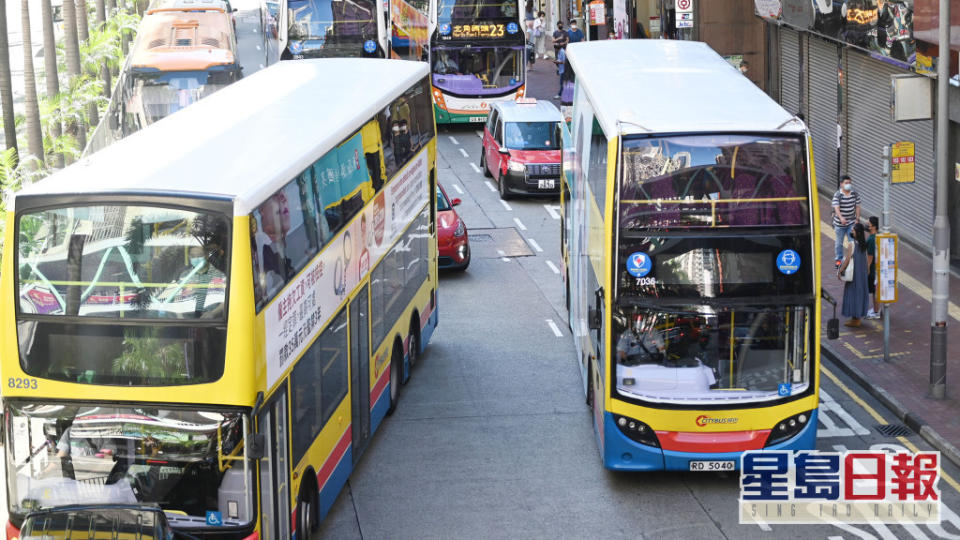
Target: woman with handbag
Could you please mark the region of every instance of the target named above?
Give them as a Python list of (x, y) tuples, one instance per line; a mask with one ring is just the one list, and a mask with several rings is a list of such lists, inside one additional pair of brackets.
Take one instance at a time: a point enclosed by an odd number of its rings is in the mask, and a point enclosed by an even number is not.
[(838, 270), (838, 278), (844, 282), (844, 286), (842, 306), (842, 315), (850, 318), (843, 324), (848, 327), (860, 327), (862, 318), (866, 316), (870, 302), (868, 288), (868, 276), (867, 247), (864, 226), (860, 223), (856, 223), (851, 231), (852, 243), (847, 246), (845, 256)]

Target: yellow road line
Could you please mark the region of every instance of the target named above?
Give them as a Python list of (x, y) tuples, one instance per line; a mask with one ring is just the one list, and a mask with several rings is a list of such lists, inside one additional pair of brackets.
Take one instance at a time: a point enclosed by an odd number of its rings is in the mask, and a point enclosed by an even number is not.
[[(821, 371), (835, 384), (855, 402), (869, 414), (873, 419), (879, 423), (885, 424), (889, 423), (888, 421), (842, 382), (839, 378), (828, 369), (821, 365)], [(960, 494), (960, 483), (943, 471), (941, 465), (941, 471), (940, 476)], [(919, 450), (913, 443), (906, 438), (901, 436), (896, 439), (906, 447), (916, 454)]]
[[(899, 283), (922, 298), (929, 300), (932, 296), (932, 290), (924, 284), (906, 272), (898, 268), (897, 277)], [(836, 237), (831, 224), (821, 221), (821, 233), (834, 241)], [(960, 306), (950, 301), (948, 307), (948, 312), (951, 317), (960, 322)]]

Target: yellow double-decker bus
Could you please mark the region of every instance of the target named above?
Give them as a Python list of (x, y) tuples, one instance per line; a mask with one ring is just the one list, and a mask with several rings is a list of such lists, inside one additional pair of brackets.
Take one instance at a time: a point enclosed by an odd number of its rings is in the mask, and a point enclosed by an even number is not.
[[(383, 418), (397, 406), (399, 389), (437, 325), (435, 126), (426, 64), (374, 59), (333, 59), (283, 63), (262, 71), (17, 193), (8, 212), (0, 297), (4, 320), (14, 322), (1, 331), (10, 538), (31, 511), (66, 506), (159, 504), (172, 527), (197, 535), (242, 538), (308, 538), (330, 508)], [(404, 134), (392, 128), (401, 121), (409, 128)]]

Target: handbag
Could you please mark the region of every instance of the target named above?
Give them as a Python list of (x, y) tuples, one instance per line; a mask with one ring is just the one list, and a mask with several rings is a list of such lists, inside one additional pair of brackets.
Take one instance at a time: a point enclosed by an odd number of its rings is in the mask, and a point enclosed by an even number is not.
[(852, 282), (854, 274), (854, 262), (855, 260), (853, 256), (851, 256), (847, 265), (841, 275), (842, 281), (847, 282)]

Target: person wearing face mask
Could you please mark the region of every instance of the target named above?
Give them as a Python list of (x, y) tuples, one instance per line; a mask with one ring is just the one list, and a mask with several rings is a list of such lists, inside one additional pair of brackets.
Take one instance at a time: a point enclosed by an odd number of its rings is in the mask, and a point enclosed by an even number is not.
[(853, 188), (852, 178), (848, 175), (843, 175), (840, 188), (834, 195), (832, 200), (833, 218), (833, 224), (835, 232), (835, 266), (839, 268), (844, 255), (844, 241), (849, 235), (854, 225), (860, 220), (861, 208), (861, 197)]
[(584, 37), (583, 32), (579, 29), (576, 21), (571, 21), (570, 26), (570, 30), (568, 31), (569, 43), (577, 43), (583, 41)]

